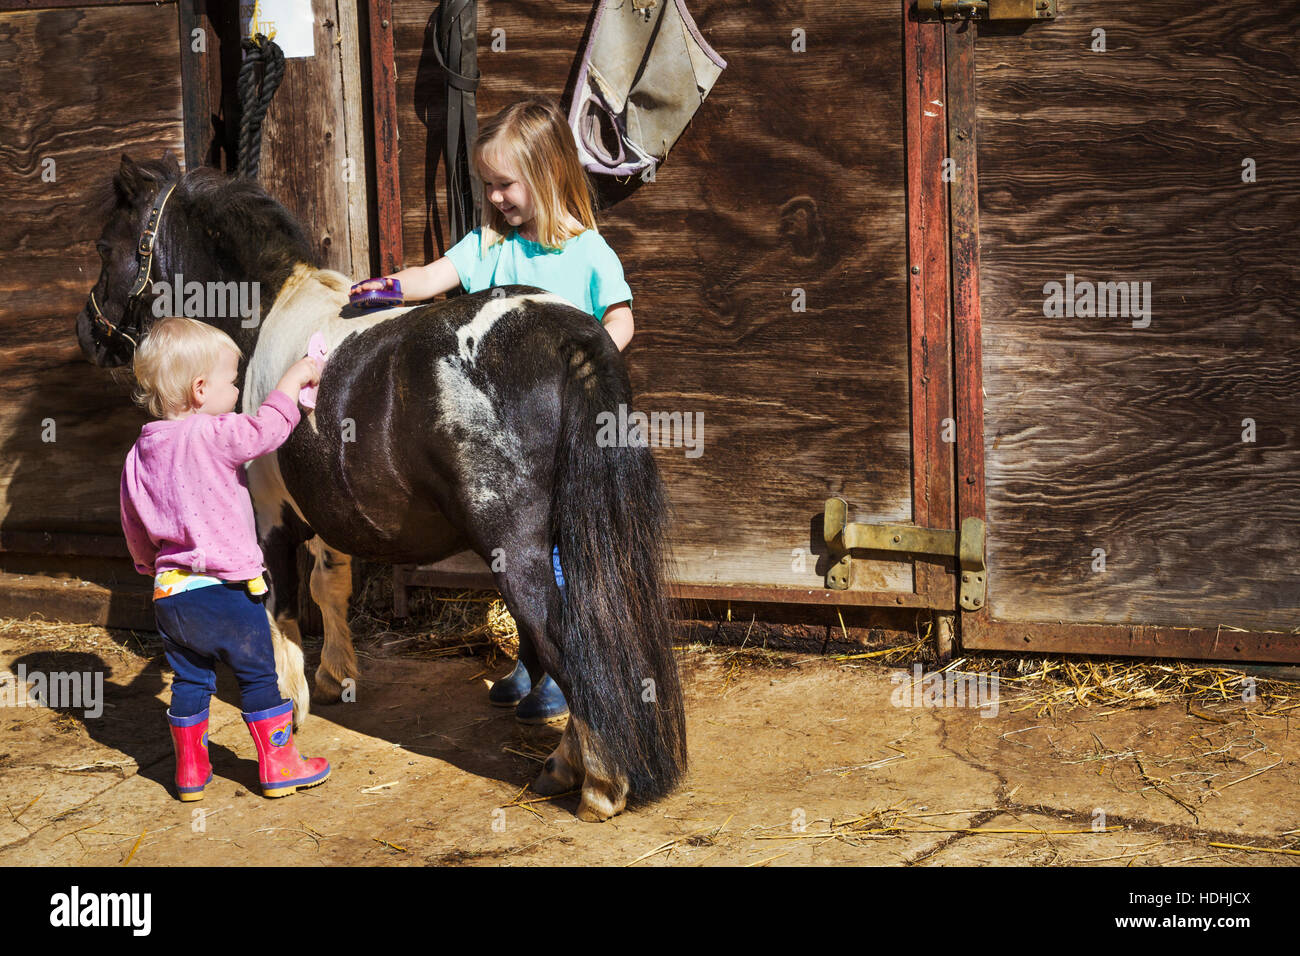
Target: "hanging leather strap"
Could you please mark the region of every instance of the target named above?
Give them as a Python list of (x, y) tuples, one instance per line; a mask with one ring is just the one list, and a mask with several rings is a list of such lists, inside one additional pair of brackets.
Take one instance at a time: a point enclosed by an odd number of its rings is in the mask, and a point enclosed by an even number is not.
[(447, 76), (446, 146), (449, 216), (453, 245), (475, 228), (482, 202), (480, 181), (470, 166), (470, 154), (477, 131), (476, 91), (480, 81), (476, 51), (476, 0), (440, 0), (436, 17), (436, 35), (433, 47), (435, 57)]

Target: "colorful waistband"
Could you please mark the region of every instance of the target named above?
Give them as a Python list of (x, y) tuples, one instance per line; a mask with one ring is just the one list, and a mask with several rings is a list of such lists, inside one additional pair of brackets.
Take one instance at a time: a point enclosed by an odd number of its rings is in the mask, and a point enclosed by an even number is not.
[[(155, 574), (153, 600), (157, 600), (187, 591), (208, 586), (227, 583), (224, 579), (211, 575), (177, 569), (169, 569)], [(251, 595), (259, 596), (269, 591), (264, 576), (260, 574), (256, 577), (243, 582)]]

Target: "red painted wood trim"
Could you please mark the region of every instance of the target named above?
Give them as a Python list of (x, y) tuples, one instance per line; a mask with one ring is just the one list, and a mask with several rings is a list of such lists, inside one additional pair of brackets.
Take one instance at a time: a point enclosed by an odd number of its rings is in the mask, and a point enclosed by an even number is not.
[(392, 8), (392, 0), (368, 0), (369, 18), (374, 159), (373, 176), (376, 196), (378, 249), (377, 254), (379, 274), (387, 275), (400, 270), (404, 264), (399, 164), (399, 153)]
[(954, 346), (957, 437), (957, 486), (958, 524), (965, 517), (985, 518), (984, 411), (982, 353), (982, 323), (979, 284), (979, 239), (975, 49), (976, 27), (971, 23), (948, 23), (946, 65), (948, 81), (949, 127), (949, 151), (957, 166), (956, 180), (950, 185)]
[[(951, 415), (952, 367), (950, 349), (948, 287), (947, 196), (942, 179), (942, 162), (947, 154), (943, 25), (917, 22), (911, 0), (904, 0), (904, 83), (905, 87), (908, 249), (914, 523), (923, 527), (955, 529), (952, 443), (942, 441), (942, 421)], [(932, 606), (952, 607), (955, 578), (941, 563), (916, 559), (916, 590)]]

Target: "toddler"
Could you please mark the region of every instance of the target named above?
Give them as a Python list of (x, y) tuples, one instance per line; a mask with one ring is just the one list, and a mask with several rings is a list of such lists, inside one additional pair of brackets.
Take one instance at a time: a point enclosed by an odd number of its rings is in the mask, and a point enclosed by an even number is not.
[(175, 784), (181, 801), (199, 801), (212, 776), (207, 747), (209, 701), (216, 688), (214, 666), (218, 658), (232, 668), (239, 684), (243, 715), (257, 748), (261, 789), (266, 797), (280, 797), (323, 782), (331, 772), (327, 759), (301, 757), (294, 744), (292, 702), (280, 697), (270, 627), (263, 603), (267, 588), (244, 464), (281, 446), (299, 421), (298, 396), (302, 386), (319, 382), (320, 366), (308, 357), (293, 364), (254, 415), (237, 413), (239, 348), (225, 332), (194, 319), (171, 317), (158, 320), (135, 352), (133, 369), (138, 386), (133, 398), (159, 420), (146, 423), (126, 458), (120, 485), (121, 522), (137, 572), (154, 576), (154, 615), (168, 662), (175, 674), (168, 717), (176, 758)]

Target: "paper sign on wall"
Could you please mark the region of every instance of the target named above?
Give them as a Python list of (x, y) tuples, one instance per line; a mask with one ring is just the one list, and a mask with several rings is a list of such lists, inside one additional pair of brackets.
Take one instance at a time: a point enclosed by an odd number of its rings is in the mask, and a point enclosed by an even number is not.
[(273, 38), (286, 58), (309, 57), (314, 56), (314, 17), (310, 0), (259, 0), (255, 3), (250, 0), (240, 0), (241, 35), (246, 38), (250, 36), (250, 27), (255, 8), (258, 20), (258, 32)]

